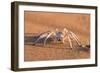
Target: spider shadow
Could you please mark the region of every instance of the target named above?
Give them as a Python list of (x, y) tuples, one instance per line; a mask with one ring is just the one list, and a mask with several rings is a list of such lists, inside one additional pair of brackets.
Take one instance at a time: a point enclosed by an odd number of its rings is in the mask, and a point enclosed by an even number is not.
[[(43, 47), (43, 48), (56, 48), (56, 49), (65, 49), (66, 47), (67, 49), (72, 49), (70, 47), (67, 47), (64, 45), (64, 46), (59, 46), (59, 45), (62, 45), (60, 43), (59, 44), (58, 43), (52, 43), (55, 40), (51, 37), (47, 39), (47, 41), (46, 41), (46, 45), (44, 45), (44, 41), (46, 37), (45, 37), (39, 40), (38, 42), (35, 41), (40, 37), (35, 35), (28, 36), (26, 35), (24, 36), (24, 45), (36, 46), (35, 47)], [(36, 42), (36, 43), (35, 42)], [(35, 43), (35, 44), (34, 43)]]
[[(43, 47), (44, 44), (44, 41), (46, 37), (43, 38), (39, 40), (38, 41), (37, 40), (40, 36), (24, 36), (24, 43), (26, 45), (40, 46), (40, 47)], [(46, 44), (50, 44), (53, 40), (52, 38), (49, 38), (47, 39)], [(34, 44), (36, 44), (34, 45)], [(36, 41), (37, 41), (37, 42)], [(35, 42), (36, 42), (36, 43)]]
[(63, 49), (70, 49), (74, 51), (77, 51), (82, 52), (80, 51), (85, 52), (90, 52), (90, 45), (86, 45), (85, 47), (79, 46), (75, 49), (76, 48), (71, 49), (71, 48), (64, 45), (59, 47), (57, 47), (61, 44), (50, 44), (52, 43), (54, 39), (52, 38), (48, 38), (46, 44), (47, 45), (44, 45), (44, 41), (46, 37), (45, 37), (41, 39), (37, 42), (35, 43), (37, 44), (34, 44), (36, 40), (41, 36), (37, 35), (39, 36), (33, 34), (33, 35), (28, 36), (30, 35), (25, 35), (24, 38), (24, 44), (27, 45), (38, 47), (49, 48)]

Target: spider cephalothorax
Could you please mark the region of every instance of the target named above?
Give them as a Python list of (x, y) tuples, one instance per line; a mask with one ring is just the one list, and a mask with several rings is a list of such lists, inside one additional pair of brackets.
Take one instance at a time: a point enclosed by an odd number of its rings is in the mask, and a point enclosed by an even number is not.
[(63, 44), (67, 42), (65, 41), (68, 40), (71, 48), (73, 48), (73, 44), (71, 40), (77, 41), (76, 42), (80, 47), (81, 44), (77, 36), (71, 31), (65, 28), (61, 31), (60, 32), (57, 28), (55, 31), (49, 31), (44, 33), (38, 36), (40, 37), (34, 42), (34, 44), (38, 44), (36, 43), (41, 39), (45, 38), (43, 43), (44, 43), (45, 46), (47, 41), (50, 37), (54, 37), (54, 40), (57, 41), (61, 41)]
[(62, 33), (61, 32), (57, 32), (56, 35), (56, 37), (57, 41), (61, 41), (62, 39)]

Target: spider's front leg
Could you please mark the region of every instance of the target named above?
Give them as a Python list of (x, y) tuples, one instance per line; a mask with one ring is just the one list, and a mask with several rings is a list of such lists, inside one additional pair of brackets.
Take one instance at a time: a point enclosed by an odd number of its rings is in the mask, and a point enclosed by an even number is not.
[(72, 38), (70, 34), (70, 31), (67, 29), (65, 27), (62, 33), (63, 33), (63, 40), (62, 40), (64, 44), (66, 40), (68, 40), (71, 50), (73, 47), (73, 45), (71, 39)]
[(71, 49), (73, 48), (72, 42), (70, 36), (68, 34), (68, 38)]
[(62, 43), (65, 44), (66, 42), (64, 41), (68, 38), (64, 36), (62, 39)]
[(82, 45), (77, 36), (72, 32), (71, 33), (71, 34), (73, 38), (77, 43), (80, 47)]
[(66, 40), (68, 40), (70, 48), (71, 48), (72, 50), (73, 46), (70, 35), (65, 35), (67, 36), (63, 37), (63, 41), (62, 39), (63, 44), (67, 43)]

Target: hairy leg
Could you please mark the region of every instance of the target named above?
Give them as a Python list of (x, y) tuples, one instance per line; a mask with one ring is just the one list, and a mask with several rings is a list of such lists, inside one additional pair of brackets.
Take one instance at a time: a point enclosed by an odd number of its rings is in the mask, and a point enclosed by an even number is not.
[(46, 45), (47, 40), (51, 35), (55, 35), (55, 32), (50, 32), (52, 33), (49, 33), (44, 41), (44, 45)]

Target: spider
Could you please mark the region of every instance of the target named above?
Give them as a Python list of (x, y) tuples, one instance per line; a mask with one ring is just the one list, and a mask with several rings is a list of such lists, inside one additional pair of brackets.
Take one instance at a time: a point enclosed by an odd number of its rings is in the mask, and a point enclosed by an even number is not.
[(38, 43), (37, 42), (41, 39), (45, 38), (43, 44), (46, 45), (48, 39), (53, 36), (55, 41), (61, 41), (63, 44), (66, 43), (66, 40), (70, 41), (69, 42), (70, 48), (73, 48), (73, 45), (72, 40), (76, 41), (76, 42), (80, 47), (81, 45), (81, 44), (77, 36), (71, 31), (66, 28), (65, 28), (61, 31), (59, 31), (56, 27), (56, 30), (54, 31), (50, 31), (43, 33), (40, 35), (39, 34), (39, 38), (34, 42), (34, 45)]

